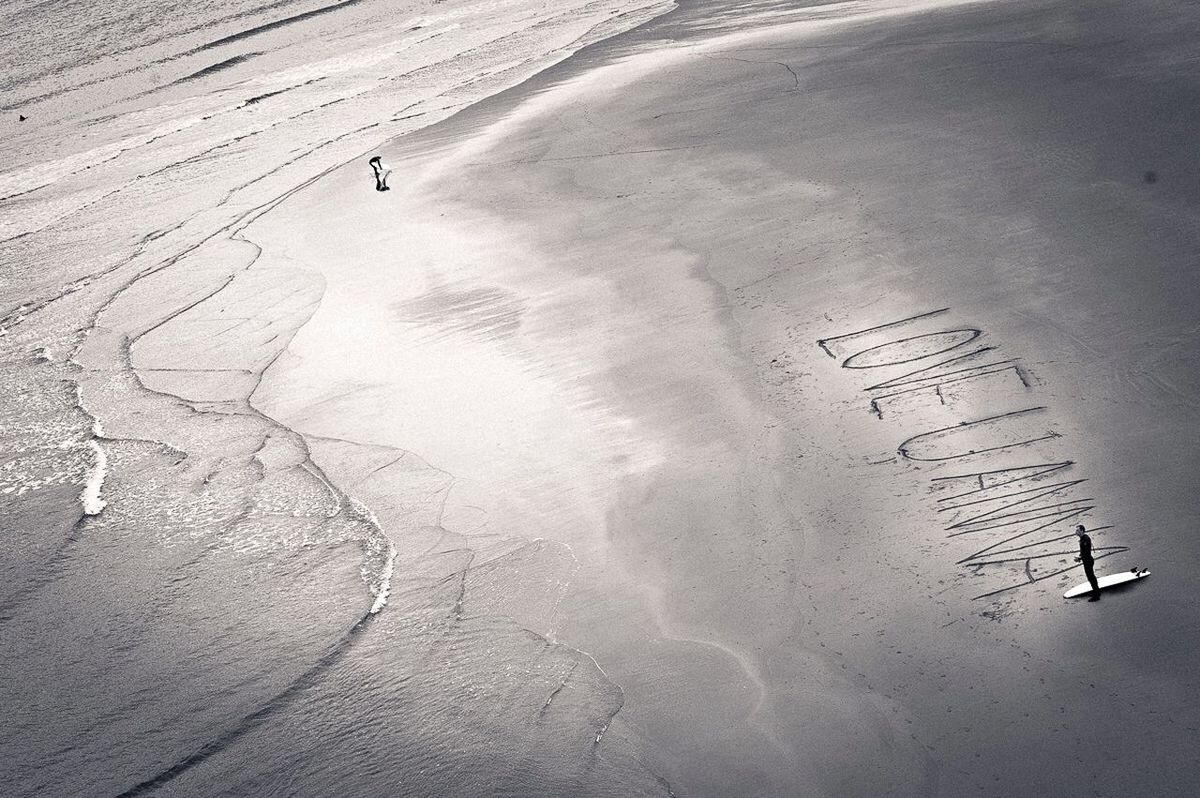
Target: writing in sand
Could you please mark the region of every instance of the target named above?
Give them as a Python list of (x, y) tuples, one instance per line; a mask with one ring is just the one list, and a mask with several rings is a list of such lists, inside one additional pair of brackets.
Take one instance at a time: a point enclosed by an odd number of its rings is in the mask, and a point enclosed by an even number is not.
[[(1066, 438), (1052, 409), (1031, 400), (1037, 388), (1028, 368), (1019, 359), (1008, 357), (988, 341), (981, 328), (949, 322), (949, 307), (818, 340), (818, 346), (863, 384), (861, 390), (875, 422), (895, 426), (895, 456), (887, 461), (932, 474), (928, 482), (941, 528), (957, 544), (955, 565), (987, 579), (984, 590), (973, 598), (984, 599), (1031, 586), (1078, 568), (1072, 530), (1075, 523), (1097, 510), (1096, 500), (1086, 495), (1086, 478), (1075, 475), (1075, 462), (1061, 451)], [(1106, 543), (1093, 549), (1097, 560), (1129, 550), (1127, 546)], [(1091, 532), (1101, 532), (1112, 527), (1088, 525)]]

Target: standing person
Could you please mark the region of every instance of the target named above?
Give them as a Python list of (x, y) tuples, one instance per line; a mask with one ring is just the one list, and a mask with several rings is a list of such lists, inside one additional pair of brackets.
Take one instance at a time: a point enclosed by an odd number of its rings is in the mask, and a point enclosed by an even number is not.
[(376, 190), (381, 192), (391, 190), (387, 185), (387, 179), (391, 169), (385, 164), (384, 164), (379, 156), (375, 156), (368, 160), (376, 179)]
[(1097, 601), (1100, 597), (1100, 589), (1094, 571), (1094, 558), (1092, 554), (1092, 542), (1083, 525), (1076, 525), (1075, 533), (1079, 540), (1080, 552), (1077, 560), (1082, 562), (1087, 580), (1092, 587), (1092, 593), (1090, 601)]

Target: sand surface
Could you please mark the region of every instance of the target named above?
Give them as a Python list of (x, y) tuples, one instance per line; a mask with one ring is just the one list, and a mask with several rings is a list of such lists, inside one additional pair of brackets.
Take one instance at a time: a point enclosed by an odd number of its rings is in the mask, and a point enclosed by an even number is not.
[[(255, 393), (255, 405), (303, 433), (411, 449), (464, 483), (455, 500), (485, 509), (488, 529), (567, 542), (581, 561), (557, 635), (592, 653), (626, 693), (621, 717), (650, 741), (650, 761), (681, 794), (982, 794), (1186, 792), (1185, 762), (1197, 716), (1185, 644), (1164, 645), (1164, 635), (1194, 634), (1194, 601), (1172, 588), (1196, 553), (1185, 521), (1192, 516), (1194, 310), (1195, 167), (1179, 134), (1192, 124), (1194, 84), (1181, 84), (1172, 68), (1193, 53), (1180, 29), (1196, 22), (1170, 5), (1148, 20), (1110, 3), (1080, 15), (1051, 3), (980, 5), (841, 23), (780, 20), (751, 33), (716, 31), (561, 79), (498, 120), (460, 121), (463, 140), (429, 155), (420, 137), (394, 144), (397, 192), (373, 198), (359, 174), (324, 183), (342, 204), (310, 190), (247, 231), (268, 252), (312, 265), (328, 283), (324, 303)], [(1079, 521), (1095, 528), (1101, 572), (1152, 564), (1155, 579), (1096, 604), (1063, 603), (1061, 590), (1082, 580), (1069, 531)], [(857, 337), (846, 334), (942, 309), (941, 313)]]
[[(364, 156), (289, 190), (187, 253), (191, 281), (150, 273), (107, 301), (73, 357), (83, 410), (103, 419), (111, 475), (97, 522), (52, 516), (47, 534), (86, 543), (103, 530), (102, 563), (122, 563), (122, 541), (145, 547), (134, 513), (141, 483), (186, 485), (220, 544), (192, 551), (193, 527), (161, 532), (152, 572), (127, 589), (96, 576), (87, 557), (23, 548), (23, 560), (61, 564), (114, 600), (136, 596), (219, 629), (222, 597), (251, 596), (267, 625), (234, 630), (253, 660), (242, 672), (224, 660), (213, 694), (261, 695), (266, 704), (218, 705), (158, 758), (127, 752), (134, 794), (168, 784), (182, 795), (240, 789), (323, 794), (351, 783), (363, 794), (932, 795), (1189, 794), (1200, 705), (1191, 659), (1200, 630), (1187, 578), (1200, 553), (1188, 521), (1196, 516), (1199, 290), (1194, 279), (1200, 173), (1191, 148), (1200, 86), (1192, 73), (1200, 17), (1190, 5), (1040, 2), (929, 4), (687, 4), (441, 122), (380, 144), (392, 190), (377, 193)], [(1148, 565), (1154, 575), (1094, 602), (1061, 599), (1081, 579), (1071, 527), (1092, 527), (1101, 574)], [(6, 629), (31, 629), (57, 595), (35, 585), (4, 599)], [(225, 559), (190, 592), (156, 592), (156, 578), (182, 585), (193, 557)], [(190, 652), (223, 645), (199, 633), (180, 645), (171, 674), (186, 679)], [(95, 457), (76, 446), (71, 473), (86, 474)], [(179, 713), (203, 713), (202, 690)], [(138, 658), (139, 675), (169, 670)]]

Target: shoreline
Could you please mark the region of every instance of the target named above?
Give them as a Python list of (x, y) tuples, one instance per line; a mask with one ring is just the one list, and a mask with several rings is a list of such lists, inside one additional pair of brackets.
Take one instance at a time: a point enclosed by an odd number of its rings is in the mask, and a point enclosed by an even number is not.
[[(260, 79), (251, 112), (244, 103), (179, 130), (157, 130), (98, 163), (67, 163), (82, 172), (23, 193), (2, 246), (34, 265), (42, 247), (70, 266), (61, 273), (21, 269), (3, 276), (16, 299), (0, 325), (9, 378), (20, 396), (37, 387), (36, 402), (2, 407), (11, 455), (4, 477), (6, 513), (23, 524), (47, 516), (56, 525), (42, 547), (19, 547), (3, 565), (10, 590), (1, 628), (15, 666), (0, 686), (13, 720), (0, 779), (22, 795), (58, 788), (121, 791), (166, 783), (186, 793), (206, 782), (233, 788), (248, 776), (237, 751), (275, 737), (303, 749), (311, 732), (347, 739), (326, 726), (287, 728), (315, 703), (334, 702), (340, 722), (360, 722), (372, 695), (338, 692), (365, 662), (381, 661), (391, 693), (421, 674), (420, 664), (379, 646), (396, 634), (406, 634), (414, 651), (436, 651), (452, 638), (406, 627), (445, 600), (440, 583), (413, 571), (400, 591), (409, 613), (372, 625), (374, 634), (347, 647), (338, 643), (370, 610), (385, 594), (389, 566), (373, 548), (370, 521), (312, 465), (306, 441), (255, 413), (246, 402), (278, 341), (303, 321), (321, 289), (312, 281), (287, 288), (297, 273), (255, 271), (256, 248), (236, 236), (248, 221), (312, 181), (312, 158), (346, 163), (365, 146), (379, 114), (355, 99), (332, 107), (350, 112), (311, 114), (294, 90), (262, 98), (262, 85), (283, 74)], [(506, 62), (487, 36), (504, 21), (490, 18), (458, 38), (476, 43), (469, 63), (437, 59), (423, 71), (428, 104), (395, 121), (401, 129), (452, 113), (481, 91), (539, 65)], [(39, 489), (65, 481), (84, 485), (91, 463), (57, 444), (102, 422), (107, 475), (96, 496)], [(615, 24), (591, 6), (595, 25), (565, 9), (515, 44), (554, 43), (542, 56), (554, 60), (580, 36)], [(498, 765), (469, 775), (478, 784), (533, 783), (518, 767), (525, 740), (503, 755), (483, 737), (460, 742)], [(608, 712), (606, 686), (578, 667), (579, 694), (544, 712), (553, 729), (575, 714)], [(544, 780), (602, 778), (648, 795), (637, 764), (594, 766), (590, 776), (577, 763), (535, 774)], [(421, 760), (419, 732), (385, 715), (374, 724), (397, 741), (395, 773)], [(169, 104), (116, 117), (101, 134), (119, 141), (126, 126), (152, 126), (176, 107)], [(528, 655), (528, 642), (511, 628), (483, 631), (513, 663)], [(582, 742), (561, 733), (537, 745), (567, 765)], [(467, 762), (447, 762), (427, 778), (434, 792), (453, 782)], [(425, 688), (412, 717), (435, 707), (446, 690), (435, 682)], [(504, 729), (511, 716), (480, 707), (478, 729)], [(199, 113), (222, 98), (193, 80)], [(41, 682), (74, 685), (54, 701), (38, 696)], [(24, 140), (70, 133), (71, 121), (56, 130), (24, 128)], [(204, 78), (240, 85), (237, 65)], [(349, 126), (349, 136), (330, 142), (324, 125)], [(330, 767), (309, 776), (310, 789), (337, 775)], [(79, 384), (79, 396), (58, 396), (58, 380)], [(337, 88), (308, 91), (315, 101), (339, 99)], [(480, 625), (466, 620), (456, 634), (472, 640)], [(621, 743), (609, 742), (606, 760), (621, 760)], [(377, 116), (356, 132), (353, 113)], [(113, 728), (159, 730), (114, 736)], [(196, 190), (176, 198), (180, 181)], [(339, 760), (354, 768), (356, 750)], [(384, 583), (371, 583), (377, 564)], [(41, 352), (35, 364), (21, 354)]]

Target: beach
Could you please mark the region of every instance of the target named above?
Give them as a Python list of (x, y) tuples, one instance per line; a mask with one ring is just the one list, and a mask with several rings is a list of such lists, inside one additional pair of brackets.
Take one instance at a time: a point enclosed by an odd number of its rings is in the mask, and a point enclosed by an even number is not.
[[(109, 54), (97, 90), (28, 89), (28, 115), (55, 119), (46, 132), (13, 132), (3, 173), (3, 495), (10, 548), (2, 564), (0, 692), (11, 720), (0, 741), (5, 793), (477, 795), (1187, 795), (1200, 703), (1190, 662), (1200, 631), (1187, 575), (1200, 554), (1188, 523), (1196, 515), (1197, 215), (1195, 9), (1181, 4), (1022, 2), (477, 5), (263, 9), (171, 34), (153, 76)], [(1061, 598), (1081, 580), (1075, 524), (1091, 529), (1099, 573), (1148, 568), (1153, 575), (1091, 602)], [(390, 164), (388, 191), (377, 191), (367, 157)]]

